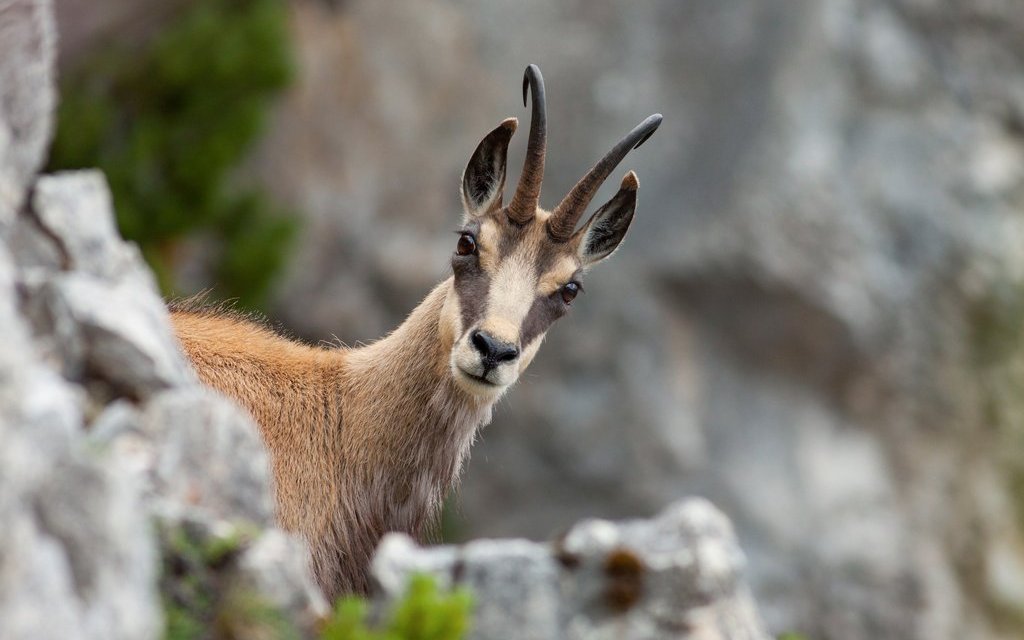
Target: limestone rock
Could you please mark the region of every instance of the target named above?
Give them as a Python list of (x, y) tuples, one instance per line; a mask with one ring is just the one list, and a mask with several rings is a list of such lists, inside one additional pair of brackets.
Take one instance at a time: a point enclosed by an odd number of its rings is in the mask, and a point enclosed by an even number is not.
[(0, 354), (0, 518), (4, 523), (0, 535), (0, 636), (11, 640), (43, 638), (155, 638), (162, 618), (156, 598), (154, 545), (134, 487), (120, 469), (91, 450), (82, 440), (83, 394), (35, 358), (27, 323), (17, 314), (14, 267), (5, 248), (0, 243), (0, 314), (6, 334)]
[(97, 375), (123, 394), (136, 398), (145, 398), (162, 389), (193, 382), (194, 378), (170, 330), (166, 310), (158, 298), (145, 290), (125, 282), (111, 284), (82, 272), (56, 274), (43, 286), (41, 296), (47, 303), (55, 337), (65, 363), (65, 370), (76, 376)]
[(307, 566), (307, 549), (304, 543), (278, 529), (268, 529), (256, 540), (247, 546), (238, 561), (239, 573), (245, 584), (264, 597), (279, 610), (286, 612), (302, 627), (313, 628), (318, 618), (329, 612), (329, 607), (312, 578)]
[(592, 514), (616, 519), (651, 512), (683, 493), (705, 495), (732, 516), (749, 561), (749, 578), (772, 633), (795, 631), (823, 640), (998, 639), (1022, 636), (1024, 542), (1021, 520), (1024, 263), (1021, 200), (1024, 180), (1024, 4), (1007, 0), (831, 0), (792, 3), (704, 0), (621, 3), (595, 0), (571, 9), (543, 0), (381, 2), (301, 3), (294, 12), (301, 73), (251, 164), (261, 183), (306, 215), (305, 235), (273, 314), (306, 338), (364, 342), (390, 331), (448, 269), (449, 228), (461, 217), (456, 182), (479, 138), (507, 115), (524, 119), (509, 151), (511, 185), (522, 160), (526, 115), (518, 85), (525, 64), (539, 62), (547, 82), (549, 147), (541, 204), (549, 208), (609, 146), (652, 110), (666, 114), (658, 133), (622, 163), (641, 177), (637, 218), (619, 253), (586, 275), (587, 292), (547, 338), (527, 376), (505, 397), (473, 455), (460, 491), (464, 536), (546, 536)]
[(139, 411), (123, 403), (110, 405), (97, 419), (90, 440), (95, 446), (108, 448), (138, 474), (135, 481), (144, 487), (148, 499), (165, 514), (198, 510), (209, 517), (244, 521), (263, 527), (271, 525), (273, 512), (268, 455), (253, 421), (231, 402), (205, 388), (195, 386), (161, 392), (153, 397)]
[(615, 523), (603, 520), (581, 521), (552, 545), (519, 540), (477, 540), (458, 547), (419, 548), (405, 535), (392, 534), (383, 540), (374, 559), (373, 575), (384, 603), (400, 598), (410, 575), (422, 572), (434, 574), (443, 586), (469, 586), (475, 603), (471, 637), (478, 640), (507, 638), (513, 629), (515, 637), (534, 640), (597, 639), (720, 638), (724, 640), (768, 639), (741, 575), (744, 562), (728, 520), (706, 501), (696, 499), (676, 503), (653, 519)]
[(167, 312), (137, 249), (119, 237), (104, 176), (92, 170), (36, 178), (48, 140), (54, 101), (52, 7), (47, 0), (0, 0), (0, 327), (0, 548), (0, 638), (7, 640), (142, 640), (163, 637), (164, 613), (158, 579), (167, 550), (159, 547), (154, 520), (169, 528), (196, 521), (208, 532), (226, 526), (252, 530), (252, 545), (240, 550), (238, 577), (288, 617), (311, 633), (311, 619), (324, 611), (312, 588), (302, 544), (272, 526), (272, 500), (267, 456), (253, 422), (235, 405), (198, 386), (173, 336)]
[(43, 163), (51, 135), (56, 94), (54, 84), (55, 34), (52, 6), (50, 0), (0, 0), (0, 91), (4, 92), (0, 105), (0, 224), (9, 224), (24, 200), (26, 191)]
[(88, 274), (114, 283), (129, 278), (137, 280), (142, 288), (158, 293), (156, 284), (137, 247), (123, 240), (117, 230), (109, 188), (103, 174), (97, 170), (81, 170), (41, 176), (35, 185), (30, 215), (34, 216), (41, 231), (57, 245), (63, 261), (62, 268)]

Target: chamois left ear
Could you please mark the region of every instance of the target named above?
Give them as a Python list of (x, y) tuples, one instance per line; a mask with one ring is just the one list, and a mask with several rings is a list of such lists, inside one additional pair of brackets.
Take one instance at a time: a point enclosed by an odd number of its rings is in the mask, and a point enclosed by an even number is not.
[(461, 195), (465, 212), (468, 218), (478, 217), (501, 208), (506, 174), (507, 152), (510, 139), (517, 127), (519, 121), (515, 118), (510, 118), (505, 120), (479, 143), (464, 171), (462, 180)]
[(577, 244), (577, 252), (584, 267), (594, 264), (608, 257), (617, 249), (624, 237), (634, 217), (637, 196), (638, 182), (636, 174), (630, 170), (623, 179), (619, 190), (614, 197), (596, 211), (584, 226), (574, 234), (574, 240)]

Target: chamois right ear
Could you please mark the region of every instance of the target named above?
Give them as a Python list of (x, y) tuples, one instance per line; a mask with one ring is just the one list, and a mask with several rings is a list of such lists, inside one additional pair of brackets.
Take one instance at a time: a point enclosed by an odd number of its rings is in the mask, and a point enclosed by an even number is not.
[(624, 237), (633, 219), (637, 200), (638, 180), (636, 174), (630, 170), (623, 179), (619, 190), (613, 198), (598, 209), (583, 227), (574, 234), (573, 241), (577, 243), (577, 252), (581, 260), (582, 265), (586, 268), (608, 257), (617, 249)]
[(501, 208), (506, 174), (507, 154), (509, 142), (518, 125), (517, 118), (508, 118), (483, 138), (474, 152), (463, 174), (461, 192), (464, 209), (467, 217), (474, 218), (494, 211)]

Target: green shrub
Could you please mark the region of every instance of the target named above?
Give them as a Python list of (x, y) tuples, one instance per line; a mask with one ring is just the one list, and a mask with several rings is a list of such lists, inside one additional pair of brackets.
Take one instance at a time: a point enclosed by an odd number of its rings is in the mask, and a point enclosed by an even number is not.
[(102, 168), (109, 179), (121, 234), (138, 243), (166, 294), (182, 294), (174, 280), (176, 255), (184, 239), (200, 237), (211, 240), (217, 251), (211, 260), (216, 297), (237, 297), (241, 306), (259, 306), (287, 257), (296, 229), (295, 221), (258, 191), (231, 187), (230, 176), (264, 126), (269, 103), (289, 83), (291, 68), (286, 6), (282, 0), (205, 0), (191, 4), (184, 14), (141, 49), (114, 45), (90, 58), (68, 74), (62, 85), (57, 130), (48, 169)]
[(410, 581), (407, 594), (393, 609), (388, 620), (380, 625), (370, 625), (367, 620), (368, 608), (365, 600), (350, 597), (339, 600), (333, 614), (323, 628), (322, 640), (460, 640), (468, 633), (472, 600), (467, 590), (460, 589), (448, 594), (440, 593), (432, 576), (416, 575)]

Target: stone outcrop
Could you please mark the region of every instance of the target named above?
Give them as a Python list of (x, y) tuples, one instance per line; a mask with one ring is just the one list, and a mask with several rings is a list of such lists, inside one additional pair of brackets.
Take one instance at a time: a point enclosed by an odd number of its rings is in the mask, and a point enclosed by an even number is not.
[(744, 562), (727, 519), (706, 501), (697, 499), (676, 503), (655, 518), (617, 523), (604, 520), (588, 520), (577, 523), (551, 545), (521, 540), (476, 540), (460, 546), (419, 548), (404, 534), (391, 534), (382, 541), (373, 564), (373, 576), (386, 603), (401, 598), (410, 575), (418, 572), (436, 575), (442, 585), (467, 585), (477, 602), (470, 637), (476, 640), (501, 640), (512, 636), (526, 640), (592, 640), (677, 638), (682, 639), (718, 638), (768, 640), (741, 574)]
[(272, 527), (271, 496), (266, 455), (252, 421), (231, 403), (199, 387), (174, 340), (162, 300), (138, 250), (118, 237), (105, 179), (95, 170), (39, 177), (52, 127), (54, 38), (51, 4), (44, 0), (0, 1), (0, 321), (4, 334), (0, 352), (0, 624), (0, 637), (13, 640), (158, 638), (164, 634), (165, 610), (157, 585), (169, 552), (155, 534), (155, 524), (174, 535), (186, 526), (200, 542), (246, 532), (230, 570), (239, 582), (307, 628), (324, 606), (306, 571), (303, 545)]
[[(255, 175), (307, 216), (307, 232), (274, 314), (310, 339), (370, 340), (392, 328), (446, 270), (458, 218), (457, 179), (479, 138), (505, 116), (526, 117), (518, 83), (526, 63), (537, 62), (546, 76), (550, 149), (541, 204), (550, 207), (609, 145), (652, 110), (666, 114), (658, 133), (623, 163), (641, 177), (637, 218), (619, 254), (587, 275), (587, 291), (549, 335), (528, 375), (503, 401), (474, 451), (461, 492), (462, 536), (519, 535), (542, 539), (588, 515), (618, 518), (652, 513), (681, 493), (705, 495), (731, 515), (750, 562), (751, 585), (773, 633), (796, 631), (827, 640), (1014, 638), (1024, 634), (1024, 517), (1021, 390), (1024, 386), (1024, 224), (1024, 4), (1007, 0), (654, 1), (553, 3), (534, 0), (396, 2), (351, 1), (342, 3), (304, 2), (295, 10), (300, 78), (253, 163)], [(516, 180), (525, 138), (521, 128), (510, 150), (511, 181)]]

